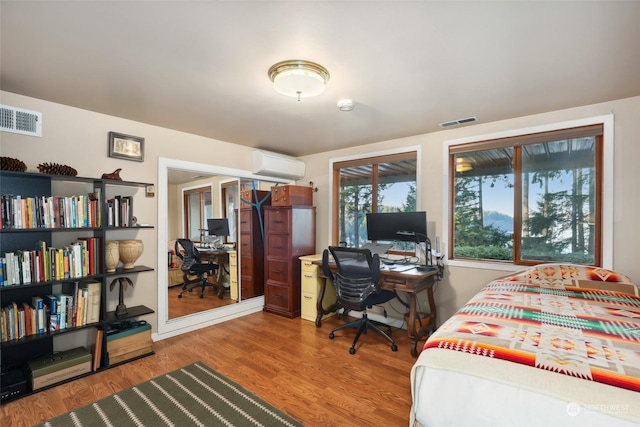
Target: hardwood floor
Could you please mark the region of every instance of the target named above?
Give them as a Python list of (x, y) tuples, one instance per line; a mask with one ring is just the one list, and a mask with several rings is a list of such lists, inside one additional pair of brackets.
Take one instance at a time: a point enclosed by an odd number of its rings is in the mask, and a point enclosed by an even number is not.
[(181, 299), (177, 297), (182, 292), (182, 285), (168, 288), (168, 318), (173, 319), (191, 314), (216, 308), (237, 303), (230, 299), (228, 290), (221, 299), (218, 297), (216, 289), (209, 287), (205, 287), (204, 298), (199, 298), (200, 292), (200, 287), (190, 292), (186, 292)]
[(260, 312), (154, 343), (155, 354), (0, 406), (0, 426), (30, 426), (167, 372), (200, 360), (310, 427), (319, 426), (408, 426), (411, 401), (409, 374), (415, 360), (409, 353), (410, 342), (405, 331), (394, 328), (393, 336), (398, 346), (398, 352), (392, 352), (384, 339), (372, 333), (361, 336), (355, 356), (348, 353), (355, 330), (337, 332), (334, 341), (328, 338), (329, 329), (346, 321), (336, 316), (324, 321), (322, 328), (316, 328), (314, 323), (299, 318), (289, 319), (268, 313)]

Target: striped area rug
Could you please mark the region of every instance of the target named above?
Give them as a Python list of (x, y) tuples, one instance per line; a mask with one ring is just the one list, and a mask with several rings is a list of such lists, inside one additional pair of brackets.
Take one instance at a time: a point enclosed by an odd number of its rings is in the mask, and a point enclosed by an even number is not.
[(111, 426), (115, 427), (134, 426), (180, 426), (277, 426), (296, 427), (302, 424), (201, 362), (193, 364), (143, 383), (43, 423), (38, 426), (71, 426), (76, 427)]

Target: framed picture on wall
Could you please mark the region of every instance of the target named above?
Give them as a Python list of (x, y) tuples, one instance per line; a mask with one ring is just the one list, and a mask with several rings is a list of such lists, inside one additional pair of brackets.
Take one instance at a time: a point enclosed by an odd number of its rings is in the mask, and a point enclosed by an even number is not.
[(109, 157), (142, 162), (144, 161), (144, 138), (113, 132), (109, 132), (109, 138), (108, 142), (109, 146)]

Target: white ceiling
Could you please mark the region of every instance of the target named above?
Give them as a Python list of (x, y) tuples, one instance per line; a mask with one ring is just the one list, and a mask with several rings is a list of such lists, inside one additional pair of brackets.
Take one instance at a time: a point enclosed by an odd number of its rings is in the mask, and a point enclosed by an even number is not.
[[(640, 95), (640, 2), (592, 1), (588, 2), (398, 1), (2, 1), (0, 5), (0, 86), (2, 90), (222, 140), (297, 156), (436, 131), (440, 122), (472, 116), (487, 122)], [(324, 94), (300, 101), (275, 93), (266, 72), (273, 63), (289, 59), (305, 59), (320, 63), (332, 74)], [(339, 98), (354, 98), (357, 104), (352, 112), (341, 112), (335, 107)]]

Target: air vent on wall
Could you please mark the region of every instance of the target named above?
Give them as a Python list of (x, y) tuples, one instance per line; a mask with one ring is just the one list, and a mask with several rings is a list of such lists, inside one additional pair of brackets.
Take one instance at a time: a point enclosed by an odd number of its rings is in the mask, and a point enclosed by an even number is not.
[(0, 105), (0, 130), (2, 131), (26, 135), (41, 137), (42, 135), (42, 113), (4, 105)]
[(477, 121), (477, 117), (469, 117), (467, 118), (459, 119), (441, 123), (439, 125), (444, 128), (444, 127), (448, 127), (463, 124), (469, 123)]

